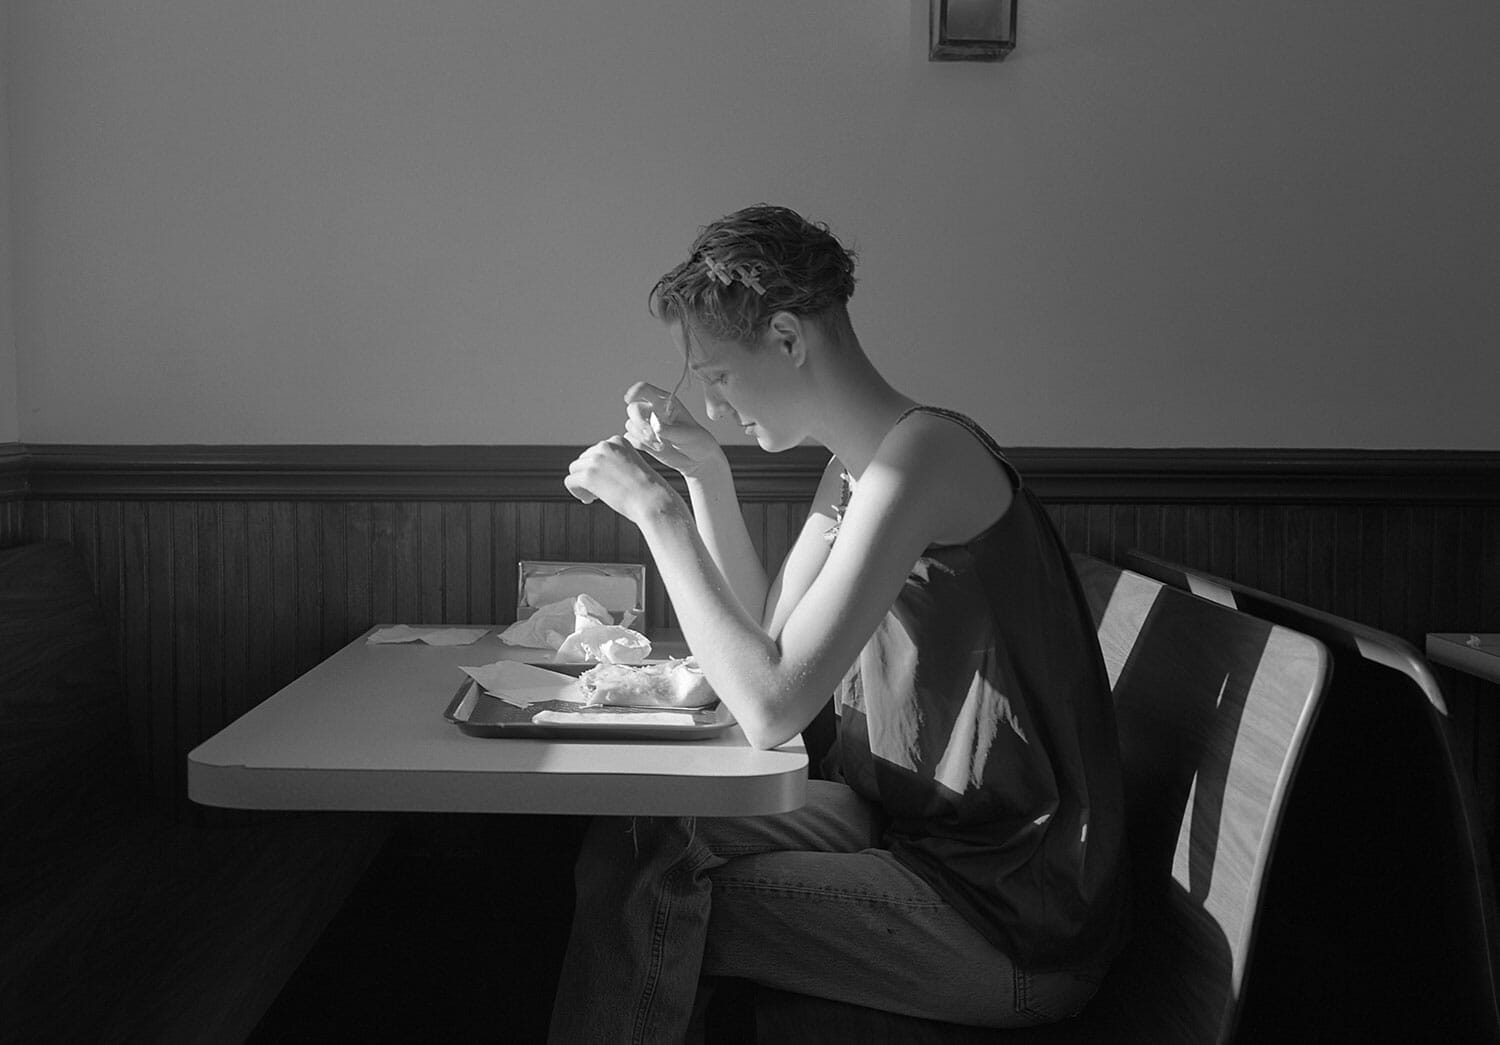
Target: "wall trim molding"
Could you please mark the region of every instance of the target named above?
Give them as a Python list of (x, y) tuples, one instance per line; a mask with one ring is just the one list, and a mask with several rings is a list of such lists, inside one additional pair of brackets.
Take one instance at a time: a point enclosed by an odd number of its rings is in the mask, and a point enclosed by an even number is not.
[(0, 443), (0, 500), (15, 500), (23, 498), (27, 491), (28, 455), (22, 443)]
[[(8, 500), (569, 501), (560, 479), (579, 448), (547, 445), (121, 445), (0, 443), (0, 497)], [(1010, 448), (1008, 454), (1041, 498), (1050, 502), (1311, 503), (1471, 504), (1500, 505), (1500, 451), (1207, 448)], [(827, 459), (827, 451), (809, 446), (770, 456), (749, 445), (727, 447), (742, 501), (753, 502), (797, 500), (811, 495)]]

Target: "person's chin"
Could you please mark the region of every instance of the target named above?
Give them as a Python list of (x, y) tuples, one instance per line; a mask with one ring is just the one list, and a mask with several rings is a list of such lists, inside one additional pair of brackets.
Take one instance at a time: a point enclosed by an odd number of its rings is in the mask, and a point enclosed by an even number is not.
[(796, 442), (787, 442), (783, 440), (779, 440), (773, 435), (765, 431), (757, 426), (752, 432), (748, 433), (752, 435), (759, 447), (766, 452), (775, 453), (784, 451), (798, 445)]

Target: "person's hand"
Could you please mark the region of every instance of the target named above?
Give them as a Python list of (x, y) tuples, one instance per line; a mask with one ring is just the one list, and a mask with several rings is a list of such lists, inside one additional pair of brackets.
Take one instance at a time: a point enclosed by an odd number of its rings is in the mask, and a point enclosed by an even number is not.
[(599, 499), (620, 514), (637, 523), (657, 500), (663, 497), (680, 501), (678, 496), (655, 469), (649, 466), (623, 436), (616, 435), (588, 448), (571, 463), (563, 486), (584, 505)]
[(628, 389), (624, 397), (627, 407), (625, 437), (631, 445), (685, 476), (693, 476), (706, 466), (721, 464), (724, 460), (723, 450), (715, 437), (697, 421), (677, 397), (652, 384), (638, 381)]

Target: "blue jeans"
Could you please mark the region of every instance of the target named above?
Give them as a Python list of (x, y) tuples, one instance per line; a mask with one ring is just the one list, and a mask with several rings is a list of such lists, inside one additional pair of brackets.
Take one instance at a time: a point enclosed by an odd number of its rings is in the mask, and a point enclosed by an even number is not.
[(807, 805), (787, 814), (740, 818), (598, 818), (588, 828), (576, 869), (577, 904), (551, 1023), (550, 1040), (565, 1045), (680, 1042), (687, 1040), (702, 1007), (697, 991), (702, 976), (735, 976), (785, 990), (928, 1018), (992, 1027), (1025, 1026), (1074, 1015), (1096, 991), (1103, 969), (1033, 974), (1018, 968), (941, 899), (928, 884), (879, 846), (880, 812), (842, 784), (809, 780)]

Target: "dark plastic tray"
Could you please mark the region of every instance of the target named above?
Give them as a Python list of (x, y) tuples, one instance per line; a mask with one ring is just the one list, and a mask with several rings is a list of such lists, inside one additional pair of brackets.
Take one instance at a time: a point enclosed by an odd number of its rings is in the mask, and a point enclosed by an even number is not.
[[(489, 695), (474, 680), (466, 680), (458, 689), (445, 712), (445, 717), (468, 735), (491, 738), (524, 738), (695, 741), (720, 735), (735, 724), (727, 708), (721, 703), (693, 713), (694, 721), (690, 724), (667, 724), (642, 721), (628, 709), (589, 708), (594, 712), (604, 712), (619, 720), (614, 722), (533, 722), (533, 715), (544, 710), (566, 711), (578, 709), (578, 705), (559, 701), (545, 701), (521, 708)], [(568, 674), (578, 674), (568, 668), (586, 668), (591, 665), (560, 665), (554, 668)]]

